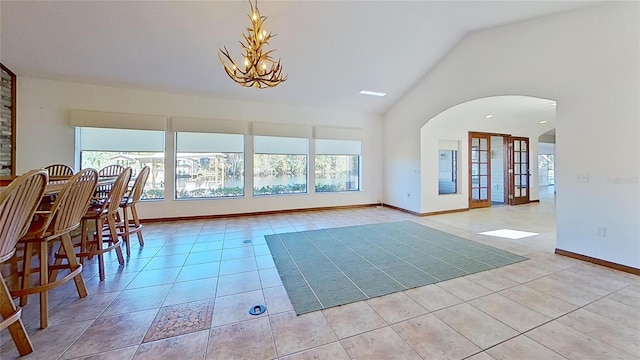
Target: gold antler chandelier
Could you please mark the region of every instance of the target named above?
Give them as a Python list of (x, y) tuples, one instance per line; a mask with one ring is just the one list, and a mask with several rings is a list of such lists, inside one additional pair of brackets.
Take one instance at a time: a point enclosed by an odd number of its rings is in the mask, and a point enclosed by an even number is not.
[[(270, 55), (276, 49), (263, 52), (263, 46), (267, 44), (270, 38), (275, 35), (270, 32), (268, 34), (263, 27), (263, 23), (268, 18), (260, 15), (257, 5), (257, 0), (254, 7), (250, 0), (251, 12), (249, 16), (253, 27), (247, 28), (248, 33), (243, 35), (246, 44), (240, 41), (241, 48), (245, 51), (244, 59), (244, 63), (242, 67), (238, 66), (231, 57), (225, 45), (224, 50), (220, 49), (219, 57), (228, 76), (240, 85), (247, 87), (263, 88), (274, 87), (287, 80), (287, 75), (282, 76), (282, 67), (279, 59), (276, 63)], [(226, 63), (222, 56), (224, 56), (232, 65)]]

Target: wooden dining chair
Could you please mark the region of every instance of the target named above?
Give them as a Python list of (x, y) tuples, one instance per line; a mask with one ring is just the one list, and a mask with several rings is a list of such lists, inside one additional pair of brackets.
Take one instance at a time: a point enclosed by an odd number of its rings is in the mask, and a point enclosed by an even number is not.
[[(73, 176), (74, 172), (73, 168), (65, 164), (51, 164), (44, 168), (48, 173), (49, 177), (49, 181), (57, 181), (66, 180)], [(55, 199), (54, 195), (43, 198), (41, 203), (38, 210), (48, 210)]]
[[(92, 198), (98, 181), (98, 175), (96, 170), (88, 168), (80, 171), (71, 177), (58, 194), (51, 208), (47, 211), (36, 211), (37, 220), (32, 223), (26, 235), (21, 238), (19, 242), (24, 244), (23, 268), (20, 274), (20, 289), (11, 291), (12, 296), (20, 296), (20, 305), (25, 307), (29, 294), (40, 293), (40, 329), (48, 327), (48, 291), (73, 279), (80, 298), (86, 297), (87, 293), (82, 275), (82, 265), (77, 262), (70, 233), (80, 226), (81, 221)], [(60, 245), (54, 265), (50, 266), (49, 249), (54, 241), (59, 241)], [(32, 273), (39, 273), (40, 281), (38, 285), (31, 285), (30, 280)], [(32, 269), (32, 257), (35, 251), (38, 257), (38, 266)], [(58, 279), (58, 273), (60, 269), (69, 269), (68, 273)]]
[[(130, 236), (136, 233), (140, 247), (144, 245), (144, 241), (142, 233), (142, 226), (139, 219), (136, 207), (136, 205), (141, 199), (146, 182), (150, 172), (150, 166), (145, 166), (138, 175), (132, 187), (127, 192), (120, 203), (120, 207), (122, 210), (122, 221), (119, 225), (119, 232), (122, 236), (125, 242), (127, 256), (130, 256)], [(129, 216), (130, 212), (131, 219)]]
[[(16, 245), (18, 241), (25, 233), (45, 190), (48, 180), (48, 173), (43, 170), (32, 170), (17, 178), (6, 188), (0, 192), (0, 266), (6, 261), (12, 258), (16, 251)], [(7, 328), (21, 356), (29, 354), (34, 350), (21, 318), (21, 308), (16, 306), (3, 277), (0, 272), (0, 314), (2, 318), (0, 325), (0, 330)]]
[(50, 178), (62, 177), (66, 177), (69, 178), (74, 175), (74, 170), (70, 166), (63, 164), (53, 164), (45, 167), (44, 169), (47, 171)]
[[(126, 190), (131, 177), (132, 172), (131, 168), (125, 168), (117, 178), (111, 187), (108, 196), (91, 203), (82, 219), (80, 243), (75, 245), (79, 245), (80, 249), (76, 254), (83, 262), (85, 258), (97, 256), (99, 269), (100, 281), (105, 279), (104, 259), (103, 254), (107, 252), (115, 249), (118, 260), (120, 264), (124, 264), (124, 258), (122, 253), (120, 236), (118, 235), (117, 226), (119, 207)], [(91, 221), (95, 226), (95, 232), (93, 238), (89, 240), (89, 231), (88, 226)]]
[(99, 178), (100, 177), (115, 177), (121, 174), (121, 172), (125, 169), (123, 166), (116, 164), (112, 164), (114, 165), (109, 165), (102, 168), (98, 171)]
[[(109, 165), (102, 168), (98, 171), (99, 178), (114, 178), (120, 175), (125, 168), (123, 166), (116, 164), (112, 164), (114, 165)], [(106, 198), (109, 195), (112, 185), (99, 185), (96, 191), (96, 197)]]

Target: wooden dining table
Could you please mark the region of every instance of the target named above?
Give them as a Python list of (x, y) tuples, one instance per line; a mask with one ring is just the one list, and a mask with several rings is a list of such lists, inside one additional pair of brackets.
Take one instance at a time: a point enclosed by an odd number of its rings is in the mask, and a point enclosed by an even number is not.
[[(66, 176), (50, 176), (49, 181), (45, 189), (43, 196), (49, 196), (58, 194), (62, 189), (67, 182), (70, 177)], [(112, 176), (108, 177), (99, 177), (97, 187), (113, 185), (118, 177), (116, 176)], [(0, 176), (0, 192), (11, 183), (18, 176)]]

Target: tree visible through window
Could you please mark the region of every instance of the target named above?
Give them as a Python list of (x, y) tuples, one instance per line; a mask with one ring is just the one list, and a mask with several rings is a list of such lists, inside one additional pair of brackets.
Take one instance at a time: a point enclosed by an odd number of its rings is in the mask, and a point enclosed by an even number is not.
[(176, 156), (175, 179), (176, 199), (232, 197), (244, 196), (244, 135), (238, 134), (225, 134), (178, 132), (176, 136)]
[(307, 150), (308, 146), (306, 138), (275, 137), (269, 136), (254, 136), (254, 186), (253, 191), (255, 196), (282, 194), (307, 193)]
[(323, 192), (358, 191), (360, 188), (360, 159), (361, 145), (360, 141), (316, 139), (315, 144), (316, 151), (315, 162), (315, 192)]
[(80, 168), (93, 168), (98, 170), (108, 165), (117, 164), (127, 167), (131, 167), (135, 176), (144, 166), (149, 166), (151, 171), (143, 192), (143, 199), (164, 199), (164, 131), (146, 130), (133, 130), (102, 128), (95, 128), (81, 127), (80, 132)]

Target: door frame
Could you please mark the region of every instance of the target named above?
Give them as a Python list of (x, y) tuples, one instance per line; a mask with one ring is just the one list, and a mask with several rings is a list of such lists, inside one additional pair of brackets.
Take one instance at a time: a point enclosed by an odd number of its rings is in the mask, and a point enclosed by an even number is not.
[[(502, 137), (503, 141), (502, 145), (504, 154), (503, 159), (503, 177), (504, 205), (517, 205), (529, 202), (530, 186), (530, 155), (529, 138), (513, 136), (511, 134), (473, 131), (468, 131), (468, 149), (467, 153), (468, 159), (468, 205), (469, 209), (487, 207), (491, 207), (491, 155), (491, 137)], [(472, 189), (473, 185), (472, 178), (472, 158), (471, 154), (472, 148), (472, 140), (473, 135), (484, 137), (488, 138), (488, 176), (487, 180), (488, 186), (488, 199), (485, 201), (474, 201), (472, 198)], [(522, 200), (515, 201), (514, 196), (514, 192), (515, 184), (513, 172), (514, 161), (513, 148), (513, 139), (526, 139), (529, 157), (528, 162), (529, 171), (528, 186), (526, 202), (522, 202)]]
[[(509, 205), (518, 205), (530, 203), (531, 185), (531, 154), (530, 139), (527, 137), (509, 136), (508, 141), (508, 145), (509, 149), (508, 153), (509, 161), (509, 172), (508, 177), (509, 183), (508, 191), (509, 195), (508, 197)], [(518, 174), (514, 171), (515, 165), (514, 150), (514, 141), (525, 141), (527, 147), (526, 154), (526, 163), (527, 167), (526, 174)], [(515, 196), (515, 189), (516, 185), (515, 178), (517, 176), (524, 176), (526, 180), (526, 196)]]
[[(489, 207), (491, 206), (491, 172), (490, 173), (491, 163), (490, 134), (486, 133), (469, 131), (468, 136), (468, 205), (469, 209)], [(478, 149), (477, 161), (478, 169), (478, 174), (473, 174), (474, 157), (473, 154), (473, 139), (477, 139), (479, 139), (479, 144), (483, 144), (481, 140), (485, 140), (487, 148), (486, 150)], [(486, 151), (486, 161), (487, 173), (482, 175), (482, 152)], [(480, 199), (482, 196), (482, 178), (486, 176), (486, 188), (487, 190), (486, 199)], [(477, 184), (478, 199), (474, 199), (474, 186), (473, 177), (478, 176), (478, 186)]]

